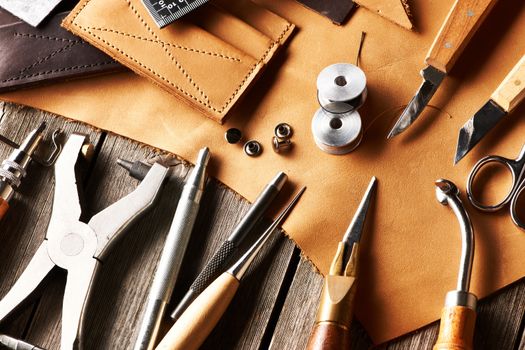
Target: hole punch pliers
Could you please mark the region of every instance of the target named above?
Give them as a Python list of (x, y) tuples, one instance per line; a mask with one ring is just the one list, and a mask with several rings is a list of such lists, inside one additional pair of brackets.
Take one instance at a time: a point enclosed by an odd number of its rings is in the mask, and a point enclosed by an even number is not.
[(119, 235), (152, 205), (160, 190), (169, 169), (155, 163), (144, 179), (134, 191), (95, 215), (86, 223), (79, 221), (82, 213), (76, 173), (77, 163), (82, 155), (82, 147), (88, 143), (87, 135), (73, 134), (69, 138), (55, 164), (55, 192), (51, 218), (45, 238), (26, 268), (8, 293), (0, 301), (0, 322), (10, 315), (16, 307), (24, 301), (41, 283), (53, 268), (57, 266), (67, 271), (67, 280), (63, 299), (62, 320), (61, 349), (80, 349), (83, 316), (89, 297), (92, 285), (101, 264)]

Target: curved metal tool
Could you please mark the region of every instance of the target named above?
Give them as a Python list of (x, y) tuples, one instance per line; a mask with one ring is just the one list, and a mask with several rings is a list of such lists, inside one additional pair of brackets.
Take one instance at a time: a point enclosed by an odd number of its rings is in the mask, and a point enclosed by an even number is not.
[(461, 234), (462, 246), (459, 271), (456, 290), (447, 293), (445, 301), (445, 306), (442, 311), (441, 323), (439, 336), (436, 344), (433, 350), (460, 349), (468, 350), (472, 348), (472, 344), (476, 315), (477, 296), (469, 292), (474, 252), (474, 239), (472, 223), (459, 196), (460, 192), (456, 185), (448, 180), (440, 179), (435, 182), (436, 186), (436, 195), (438, 200), (441, 204), (450, 206), (459, 221)]

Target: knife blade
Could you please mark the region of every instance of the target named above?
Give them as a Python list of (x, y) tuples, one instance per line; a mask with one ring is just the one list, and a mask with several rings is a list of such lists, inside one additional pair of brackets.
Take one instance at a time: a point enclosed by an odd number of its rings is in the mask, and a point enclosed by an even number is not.
[(406, 130), (420, 115), (435, 93), (441, 82), (448, 73), (469, 41), (493, 7), (497, 0), (476, 0), (464, 1), (456, 0), (432, 45), (425, 61), (428, 65), (422, 72), (424, 81), (420, 88), (405, 109), (386, 138), (390, 139)]
[(464, 124), (459, 133), (454, 164), (458, 163), (489, 131), (493, 129), (495, 125), (512, 111), (525, 97), (525, 54), (509, 73), (491, 96), (490, 100)]

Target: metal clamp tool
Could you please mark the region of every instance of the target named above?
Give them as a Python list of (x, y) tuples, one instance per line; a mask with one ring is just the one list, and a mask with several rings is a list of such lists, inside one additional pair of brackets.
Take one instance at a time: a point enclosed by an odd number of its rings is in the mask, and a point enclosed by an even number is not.
[(126, 228), (152, 205), (169, 170), (158, 164), (154, 165), (140, 185), (131, 193), (92, 217), (88, 223), (80, 222), (81, 208), (77, 185), (76, 166), (83, 147), (87, 141), (87, 135), (72, 134), (69, 138), (61, 154), (55, 164), (55, 190), (52, 215), (45, 238), (26, 268), (8, 293), (0, 301), (0, 322), (13, 312), (40, 284), (55, 266), (65, 269), (68, 273), (63, 302), (61, 350), (81, 348), (81, 335), (84, 310), (88, 302), (91, 287), (102, 259), (107, 255), (109, 248)]
[(451, 291), (447, 293), (444, 307), (442, 313), (439, 335), (433, 350), (471, 350), (473, 339), (476, 317), (476, 312), (477, 298), (474, 294), (469, 292), (474, 252), (474, 238), (472, 224), (459, 196), (459, 191), (455, 184), (447, 180), (441, 179), (436, 181), (436, 195), (439, 202), (444, 205), (449, 205), (458, 219), (460, 224), (462, 242), (462, 246), (459, 271), (456, 290)]

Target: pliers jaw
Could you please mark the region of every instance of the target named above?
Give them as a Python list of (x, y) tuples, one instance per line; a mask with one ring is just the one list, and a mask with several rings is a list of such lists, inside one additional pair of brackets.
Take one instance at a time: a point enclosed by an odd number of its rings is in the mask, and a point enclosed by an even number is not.
[(169, 169), (155, 163), (136, 190), (92, 217), (87, 224), (80, 220), (82, 213), (79, 192), (80, 187), (78, 173), (82, 151), (88, 144), (87, 135), (72, 134), (69, 138), (55, 164), (55, 194), (51, 218), (45, 239), (18, 280), (0, 302), (0, 322), (5, 318), (32, 293), (56, 265), (68, 271), (63, 303), (61, 349), (81, 349), (80, 342), (84, 309), (88, 302), (93, 281), (100, 266), (100, 259), (105, 257), (116, 238), (152, 205), (159, 192)]

